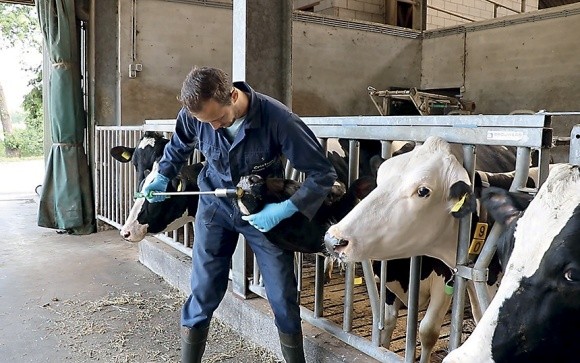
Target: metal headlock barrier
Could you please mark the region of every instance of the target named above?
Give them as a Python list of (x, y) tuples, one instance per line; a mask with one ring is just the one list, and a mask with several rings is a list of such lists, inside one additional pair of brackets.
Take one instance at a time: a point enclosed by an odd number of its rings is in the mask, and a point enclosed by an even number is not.
[[(386, 159), (392, 155), (391, 145), (394, 139), (421, 143), (431, 136), (438, 136), (452, 143), (463, 144), (464, 166), (473, 180), (474, 176), (477, 145), (489, 145), (512, 146), (517, 148), (515, 178), (510, 190), (516, 190), (525, 187), (530, 167), (530, 153), (532, 149), (539, 151), (538, 179), (542, 184), (547, 177), (552, 141), (551, 114), (529, 115), (478, 115), (430, 116), (303, 117), (303, 121), (311, 128), (326, 149), (328, 139), (340, 138), (349, 139), (349, 182), (358, 178), (359, 150), (359, 140), (380, 140), (382, 145), (382, 157)], [(95, 175), (97, 218), (120, 229), (132, 203), (135, 186), (133, 166), (129, 163), (121, 164), (111, 158), (108, 153), (112, 146), (123, 145), (134, 147), (143, 131), (173, 132), (175, 120), (148, 120), (143, 127), (96, 127)], [(352, 332), (353, 310), (354, 263), (347, 264), (345, 283), (343, 325), (339, 325), (324, 317), (323, 297), (324, 293), (323, 256), (316, 255), (314, 302), (313, 311), (301, 305), (301, 315), (304, 320), (336, 337), (366, 354), (382, 362), (402, 362), (401, 356), (380, 346), (380, 334), (383, 328), (386, 296), (386, 263), (382, 262), (380, 290), (376, 284), (370, 261), (361, 262), (372, 314), (372, 333), (370, 341)], [(472, 280), (482, 311), (490, 304), (486, 285), (488, 264), (495, 250), (495, 244), (501, 231), (497, 223), (492, 229), (475, 266), (467, 267), (471, 225), (471, 217), (467, 216), (460, 221), (449, 344), (450, 350), (460, 346), (467, 281)], [(244, 296), (250, 291), (266, 299), (265, 291), (257, 265), (253, 263), (253, 274), (247, 274), (246, 243), (239, 243), (234, 255), (230, 277), (235, 293)], [(421, 257), (413, 257), (411, 261), (405, 357), (404, 362), (414, 362), (418, 319), (418, 298)], [(191, 233), (174, 231), (155, 236), (186, 254), (191, 255)], [(301, 292), (302, 255), (297, 253), (297, 275)], [(287, 176), (299, 180), (300, 174), (287, 168)]]

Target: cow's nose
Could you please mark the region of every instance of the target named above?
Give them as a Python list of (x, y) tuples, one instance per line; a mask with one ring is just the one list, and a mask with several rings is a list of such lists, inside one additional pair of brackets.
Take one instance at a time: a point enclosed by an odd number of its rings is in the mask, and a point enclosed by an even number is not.
[(131, 236), (131, 232), (129, 231), (121, 231), (120, 233), (122, 237), (122, 238), (127, 239)]
[(336, 238), (336, 237), (328, 232), (327, 232), (324, 237), (324, 241), (326, 248), (330, 254), (334, 256), (339, 257), (337, 252), (336, 247), (340, 247), (347, 246), (349, 242), (348, 240)]

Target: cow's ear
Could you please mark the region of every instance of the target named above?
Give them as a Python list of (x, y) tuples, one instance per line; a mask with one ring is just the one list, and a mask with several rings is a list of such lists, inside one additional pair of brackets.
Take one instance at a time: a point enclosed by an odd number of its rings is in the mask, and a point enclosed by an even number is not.
[(471, 186), (466, 183), (462, 181), (458, 181), (451, 186), (449, 193), (449, 199), (454, 203), (452, 207), (451, 212), (452, 216), (456, 218), (461, 218), (476, 211), (476, 199), (471, 189)]
[(487, 174), (484, 172), (478, 171), (476, 170), (474, 174), (473, 187), (474, 185), (474, 191), (476, 198), (481, 198), (481, 196), (482, 190), (490, 186), (488, 181), (487, 178)]
[(376, 182), (374, 177), (368, 176), (362, 176), (354, 181), (349, 188), (353, 191), (354, 194), (357, 199), (361, 200), (367, 196), (370, 192), (376, 188)]
[(129, 162), (132, 158), (135, 148), (130, 148), (122, 146), (117, 146), (112, 148), (111, 147), (110, 153), (113, 158), (120, 162), (124, 163)]
[(491, 187), (484, 190), (482, 194), (482, 203), (494, 220), (501, 224), (508, 226), (512, 223), (521, 212), (526, 209), (528, 205), (531, 201), (532, 197), (527, 194), (521, 193), (513, 193), (503, 189), (495, 187)]
[(398, 150), (394, 152), (393, 152), (392, 156), (396, 156), (412, 151), (415, 147), (415, 143), (407, 142)]
[(375, 179), (378, 173), (378, 169), (379, 169), (381, 164), (385, 161), (380, 155), (374, 155), (374, 156), (370, 158), (369, 162), (372, 176), (373, 176)]

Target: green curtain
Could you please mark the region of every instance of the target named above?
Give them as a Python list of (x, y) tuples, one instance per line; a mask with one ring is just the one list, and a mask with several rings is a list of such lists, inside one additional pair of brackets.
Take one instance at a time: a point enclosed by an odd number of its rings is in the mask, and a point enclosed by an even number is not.
[(44, 181), (40, 201), (38, 221), (39, 226), (64, 230), (73, 234), (88, 234), (95, 231), (95, 220), (91, 174), (83, 144), (86, 125), (82, 102), (80, 56), (79, 29), (75, 13), (75, 0), (43, 0), (36, 2), (39, 19), (44, 38), (46, 49), (50, 59), (48, 99), (48, 111), (45, 119), (50, 122), (52, 144), (47, 161)]

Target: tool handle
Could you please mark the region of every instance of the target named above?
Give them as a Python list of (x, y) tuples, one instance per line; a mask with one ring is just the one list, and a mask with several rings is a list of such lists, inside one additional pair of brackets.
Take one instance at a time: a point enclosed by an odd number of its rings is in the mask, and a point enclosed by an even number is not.
[(239, 193), (242, 193), (240, 188), (231, 189), (221, 188), (216, 188), (214, 192), (215, 196), (220, 197), (234, 198), (238, 198), (242, 195)]
[[(134, 199), (142, 198), (146, 198), (149, 199), (155, 195), (161, 194), (162, 195), (166, 193), (160, 192), (148, 191), (147, 193), (139, 192), (135, 192), (134, 197)], [(167, 194), (166, 198), (170, 198), (169, 194), (168, 196)]]

